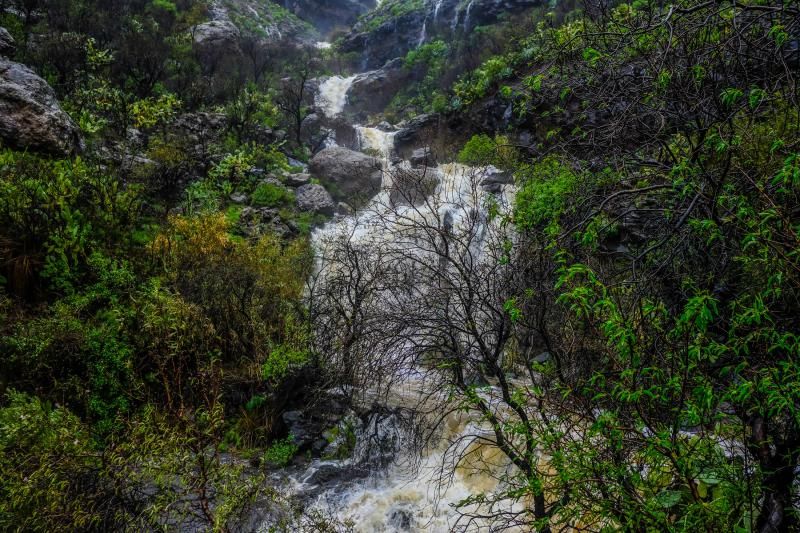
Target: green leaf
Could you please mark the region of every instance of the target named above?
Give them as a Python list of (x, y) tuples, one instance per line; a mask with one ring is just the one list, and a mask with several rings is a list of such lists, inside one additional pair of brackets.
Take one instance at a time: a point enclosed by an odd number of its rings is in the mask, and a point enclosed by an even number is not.
[(656, 502), (665, 509), (669, 509), (679, 504), (683, 498), (683, 494), (681, 491), (673, 490), (662, 490), (655, 498)]

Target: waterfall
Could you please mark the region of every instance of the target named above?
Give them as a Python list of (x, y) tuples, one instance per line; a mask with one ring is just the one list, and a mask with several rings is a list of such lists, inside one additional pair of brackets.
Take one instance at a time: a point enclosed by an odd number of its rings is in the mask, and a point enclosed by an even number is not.
[(347, 94), (354, 81), (356, 76), (345, 77), (339, 76), (332, 76), (326, 80), (320, 85), (318, 94), (316, 98), (316, 105), (321, 108), (326, 117), (333, 118), (339, 115), (342, 111), (347, 102)]
[[(441, 432), (419, 460), (411, 438), (393, 418), (371, 419), (357, 431), (355, 452), (351, 458), (337, 461), (317, 460), (294, 478), (297, 492), (309, 491), (315, 494), (310, 507), (326, 515), (352, 521), (356, 533), (369, 533), (380, 531), (399, 533), (403, 531), (441, 533), (453, 531), (458, 517), (452, 507), (477, 493), (491, 493), (501, 488), (498, 480), (513, 474), (513, 467), (497, 448), (475, 440), (476, 434), (491, 440), (491, 429), (483, 422), (455, 410), (444, 419)], [(426, 221), (435, 226), (436, 218), (451, 217), (454, 229), (469, 227), (470, 212), (482, 208), (482, 198), (474, 196), (473, 179), (483, 171), (452, 162), (428, 169), (440, 179), (429, 204), (399, 210), (395, 222), (387, 211), (388, 195), (385, 191), (375, 197), (365, 209), (357, 214), (333, 221), (311, 235), (315, 246), (324, 256), (328, 246), (334, 246), (338, 235), (349, 234), (357, 243), (373, 248), (388, 246), (414, 246), (412, 238), (404, 233), (413, 220)], [(419, 406), (421, 401), (439, 401), (448, 395), (446, 391), (431, 392), (433, 386), (423, 371), (409, 365), (393, 386), (390, 396), (382, 400), (389, 409)], [(369, 476), (349, 482), (334, 482), (321, 489), (309, 482), (318, 470), (336, 468), (344, 472), (362, 468), (364, 458), (372, 465), (384, 461), (388, 454), (389, 466), (372, 468)], [(387, 158), (394, 150), (395, 132), (385, 132), (375, 128), (357, 127), (362, 148), (378, 150)], [(476, 475), (467, 464), (459, 466), (448, 483), (442, 484), (441, 467), (457, 457), (478, 455), (487, 458), (492, 470)], [(490, 524), (478, 520), (470, 531), (489, 531)], [(509, 511), (522, 511), (525, 501), (509, 505)], [(502, 409), (501, 403), (486, 398), (495, 408)], [(471, 250), (475, 258), (480, 257), (480, 250)], [(497, 390), (483, 394), (499, 396)], [(503, 193), (498, 200), (508, 201)], [(477, 505), (467, 509), (478, 510)]]
[(423, 23), (419, 39), (417, 44), (417, 48), (418, 47), (422, 46), (425, 42), (427, 38), (427, 23), (428, 17), (426, 16)]
[(397, 132), (387, 132), (380, 129), (361, 126), (355, 126), (358, 138), (359, 148), (361, 151), (372, 150), (380, 154), (383, 161), (384, 169), (388, 169), (391, 164), (392, 157), (394, 150), (394, 142)]
[[(356, 440), (352, 456), (344, 459), (315, 459), (309, 465), (289, 474), (286, 490), (307, 501), (311, 510), (352, 523), (358, 533), (412, 531), (440, 533), (452, 531), (459, 517), (452, 508), (468, 497), (501, 489), (498, 480), (513, 475), (513, 467), (496, 448), (475, 440), (476, 435), (491, 439), (491, 431), (482, 420), (454, 410), (443, 422), (420, 458), (413, 437), (399, 417), (370, 415), (353, 430)], [(382, 189), (364, 208), (353, 214), (336, 218), (313, 232), (311, 238), (319, 258), (330, 256), (342, 235), (349, 235), (355, 245), (378, 250), (399, 248), (420, 259), (431, 251), (420, 246), (412, 228), (431, 228), (443, 222), (454, 235), (470, 234), (467, 255), (481, 261), (490, 245), (485, 235), (494, 224), (484, 212), (489, 193), (475, 186), (486, 176), (485, 170), (454, 163), (428, 167), (413, 167), (409, 161), (398, 161), (395, 141), (400, 131), (354, 124), (359, 150), (373, 154), (382, 161), (384, 179)], [(427, 402), (447, 402), (447, 392), (436, 388), (427, 372), (408, 358), (403, 347), (376, 354), (386, 365), (390, 359), (396, 371), (388, 396), (380, 396), (381, 406), (390, 411), (421, 407)], [(347, 95), (356, 77), (332, 76), (320, 85), (316, 103), (329, 119), (340, 115), (347, 102)], [(405, 173), (420, 172), (433, 178), (426, 202), (414, 205), (394, 202), (392, 195), (402, 181), (393, 182), (393, 177)], [(456, 468), (449, 482), (442, 485), (442, 466), (463, 455), (487, 457), (490, 470), (478, 473), (465, 464)], [(507, 186), (491, 201), (508, 208), (513, 194), (513, 186)], [(391, 308), (403, 297), (386, 293), (374, 305)], [(436, 0), (432, 16), (435, 24), (444, 0)], [(419, 46), (427, 39), (427, 15), (419, 37)], [(474, 531), (486, 531), (490, 524), (477, 520)], [(521, 511), (525, 502), (509, 505), (509, 511)], [(498, 392), (488, 387), (481, 394), (498, 397)], [(472, 0), (466, 10), (465, 27), (469, 25)], [(458, 28), (459, 14), (454, 14), (453, 31)], [(397, 268), (407, 267), (411, 276), (414, 268), (402, 262)], [(501, 410), (502, 405), (488, 397), (489, 403)], [(354, 478), (347, 473), (366, 472)], [(270, 530), (270, 524), (265, 523), (262, 531)], [(318, 282), (326, 284), (325, 275)]]
[(439, 12), (444, 0), (437, 0), (435, 5), (434, 12), (434, 25), (438, 19), (438, 16)]
[(476, 0), (470, 0), (470, 1), (467, 7), (465, 16), (464, 25), (464, 31), (467, 32), (470, 30), (470, 16), (473, 5), (475, 1)]

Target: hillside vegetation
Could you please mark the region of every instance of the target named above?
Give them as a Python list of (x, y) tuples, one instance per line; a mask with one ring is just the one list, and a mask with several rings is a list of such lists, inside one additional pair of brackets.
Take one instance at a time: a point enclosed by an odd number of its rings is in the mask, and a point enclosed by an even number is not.
[[(269, 2), (174, 0), (0, 0), (0, 25), (16, 45), (0, 46), (0, 74), (28, 67), (52, 88), (69, 137), (62, 143), (23, 144), (22, 128), (0, 136), (0, 531), (257, 530), (266, 518), (280, 531), (349, 531), (360, 526), (309, 510), (289, 498), (273, 474), (314, 457), (349, 458), (357, 441), (348, 413), (383, 409), (378, 398), (365, 410), (356, 391), (392, 386), (401, 369), (391, 355), (399, 352), (433, 380), (424, 401), (443, 396), (432, 416), (412, 418), (421, 436), (432, 437), (448, 414), (461, 413), (488, 429), (475, 440), (490, 449), (450, 446), (441, 479), (466, 471), (496, 479), (497, 489), (476, 491), (453, 508), (455, 530), (608, 531), (800, 531), (800, 99), (800, 2), (788, 1), (571, 2), (528, 5), (469, 27), (467, 3), (448, 3), (458, 30), (435, 29), (427, 2), (396, 0), (365, 15), (329, 49), (314, 47), (320, 33), (283, 7)], [(334, 274), (323, 284), (311, 231), (358, 205), (306, 167), (347, 117), (321, 117), (314, 98), (321, 81), (386, 52), (371, 46), (395, 21), (416, 15), (433, 29), (397, 51), (404, 76), (387, 108), (370, 120), (408, 123), (423, 112), (432, 124), (426, 142), (471, 168), (508, 175), (515, 188), (509, 206), (473, 192), (483, 205), (461, 207), (471, 225), (460, 234), (446, 218), (421, 222), (389, 201), (392, 215), (407, 223), (395, 247), (357, 247), (349, 240), (324, 255)], [(302, 440), (286, 415), (300, 410), (317, 426)], [(391, 153), (383, 170), (420, 185), (405, 166), (390, 167)], [(0, 76), (0, 105), (10, 100), (12, 82)], [(418, 271), (398, 271), (409, 256)], [(409, 242), (430, 255), (413, 255)]]

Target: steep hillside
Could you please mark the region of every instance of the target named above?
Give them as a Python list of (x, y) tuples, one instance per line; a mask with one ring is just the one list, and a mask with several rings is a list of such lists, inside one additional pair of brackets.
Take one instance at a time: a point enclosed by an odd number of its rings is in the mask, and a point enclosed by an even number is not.
[(0, 0), (0, 531), (274, 531), (278, 532), (677, 531), (790, 532), (800, 528), (800, 3), (791, 1), (543, 2), (536, 0)]

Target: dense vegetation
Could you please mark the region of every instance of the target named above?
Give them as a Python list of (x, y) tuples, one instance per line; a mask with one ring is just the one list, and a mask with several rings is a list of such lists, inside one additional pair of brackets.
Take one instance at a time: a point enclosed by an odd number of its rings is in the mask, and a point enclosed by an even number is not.
[[(534, 522), (544, 529), (579, 523), (590, 529), (610, 527), (637, 530), (789, 531), (798, 528), (795, 476), (800, 452), (798, 308), (799, 109), (798, 104), (798, 5), (683, 3), (666, 6), (638, 2), (592, 13), (557, 27), (544, 23), (509, 53), (490, 59), (453, 87), (459, 106), (493, 96), (513, 105), (512, 128), (536, 123), (538, 142), (520, 151), (505, 138), (475, 137), (461, 154), (466, 162), (501, 165), (514, 171), (520, 187), (509, 221), (522, 234), (511, 255), (512, 264), (524, 273), (506, 302), (507, 317), (490, 338), (512, 351), (513, 363), (486, 353), (482, 367), (501, 384), (506, 411), (497, 415), (471, 389), (455, 381), (468, 407), (484, 413), (504, 451), (521, 472), (500, 499), (535, 503), (510, 521)], [(508, 372), (532, 372), (530, 385), (509, 384)]]
[[(181, 523), (222, 530), (234, 529), (252, 501), (273, 499), (260, 472), (245, 461), (286, 462), (294, 452), (282, 444), (287, 432), (279, 417), (314, 383), (301, 295), (310, 267), (309, 228), (319, 220), (295, 210), (292, 195), (280, 182), (295, 171), (285, 153), (308, 156), (280, 127), (292, 130), (293, 118), (281, 106), (302, 52), (289, 44), (277, 60), (275, 53), (283, 45), (254, 34), (245, 53), (211, 56), (193, 43), (190, 28), (209, 19), (205, 2), (148, 0), (113, 3), (89, 0), (80, 2), (0, 2), (0, 24), (10, 30), (19, 45), (14, 59), (33, 66), (56, 90), (63, 106), (80, 126), (88, 145), (84, 155), (61, 159), (0, 147), (0, 422), (0, 529), (21, 531), (147, 529)], [(276, 221), (263, 227), (241, 220), (244, 211), (262, 208), (279, 210)], [(290, 17), (274, 5), (272, 19)]]
[[(407, 54), (402, 68), (413, 74), (384, 113), (392, 121), (431, 111), (456, 128), (458, 161), (475, 168), (471, 202), (483, 201), (480, 170), (490, 165), (515, 177), (514, 204), (457, 205), (465, 214), (457, 229), (437, 205), (434, 219), (407, 217), (393, 201), (373, 224), (389, 228), (384, 244), (361, 247), (347, 234), (316, 269), (308, 232), (325, 217), (299, 212), (287, 182), (322, 144), (304, 129), (313, 106), (308, 81), (354, 59), (272, 38), (269, 23), (301, 35), (314, 30), (269, 2), (256, 16), (231, 8), (242, 34), (236, 51), (198, 46), (192, 33), (214, 7), (195, 0), (56, 1), (0, 0), (0, 22), (19, 44), (14, 60), (30, 65), (55, 88), (62, 106), (79, 125), (87, 145), (83, 154), (59, 157), (0, 147), (0, 531), (88, 531), (191, 528), (228, 531), (252, 528), (252, 508), (272, 509), (287, 530), (333, 531), (342, 524), (312, 516), (297, 525), (295, 513), (269, 484), (264, 466), (285, 467), (299, 451), (281, 416), (298, 406), (325, 409), (322, 390), (390, 389), (409, 361), (431, 379), (419, 422), (424, 435), (454, 411), (471, 417), (489, 431), (473, 437), (493, 452), (452, 445), (441, 474), (445, 481), (460, 468), (497, 478), (499, 489), (475, 494), (458, 504), (459, 527), (605, 530), (665, 531), (790, 531), (799, 530), (800, 359), (800, 5), (796, 2), (637, 2), (588, 5), (565, 1), (455, 37), (437, 36)], [(386, 2), (359, 24), (365, 31), (426, 6), (417, 0)], [(395, 183), (413, 179), (402, 166), (395, 169)]]

